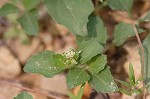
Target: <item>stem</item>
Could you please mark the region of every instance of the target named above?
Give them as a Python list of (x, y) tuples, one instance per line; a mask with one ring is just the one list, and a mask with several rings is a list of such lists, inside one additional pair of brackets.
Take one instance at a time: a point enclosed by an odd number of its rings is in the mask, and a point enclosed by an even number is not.
[[(145, 69), (145, 65), (144, 67), (145, 64), (144, 63), (145, 59), (144, 54), (144, 49), (141, 41), (139, 36), (138, 31), (136, 27), (137, 20), (134, 20), (127, 17), (121, 15), (120, 13), (116, 12), (115, 11), (116, 15), (117, 15), (123, 18), (123, 20), (128, 20), (129, 23), (132, 24), (134, 32), (136, 36), (139, 46), (139, 47), (141, 51), (141, 66), (142, 76), (146, 75), (145, 74), (144, 71)], [(146, 97), (146, 95), (144, 82), (143, 80), (143, 91), (144, 95), (143, 93), (143, 99), (147, 98)], [(146, 14), (142, 16), (142, 17), (146, 15), (147, 13)]]
[(63, 98), (67, 99), (67, 97), (65, 96), (60, 96), (56, 95), (58, 96), (52, 94), (52, 93), (47, 92), (43, 92), (39, 90), (35, 90), (25, 87), (17, 85), (16, 84), (9, 81), (0, 80), (0, 84), (3, 84), (8, 85), (13, 87), (18, 88), (25, 91), (36, 93), (46, 96), (53, 99), (65, 99)]
[(124, 16), (121, 14), (117, 12), (114, 12), (115, 14), (123, 18), (122, 22), (123, 21), (127, 21), (126, 20), (131, 24), (133, 24), (138, 23), (136, 21), (128, 17)]
[(98, 17), (99, 13), (99, 0), (95, 0), (95, 13)]
[(142, 72), (142, 74), (144, 74), (144, 70), (143, 72), (144, 68), (144, 59), (145, 61), (144, 56), (144, 49), (141, 41), (136, 27), (133, 23), (133, 28), (137, 39), (138, 41), (139, 46), (141, 51), (141, 58), (142, 56), (141, 63), (141, 67), (143, 67)]
[[(133, 24), (133, 28), (137, 39), (138, 41), (139, 46), (141, 51), (141, 67), (142, 75), (144, 76), (145, 75), (144, 70), (145, 70), (144, 61), (145, 61), (144, 54), (144, 49), (141, 41), (139, 36), (138, 31), (135, 25), (136, 24)], [(143, 99), (145, 99), (146, 98), (145, 85), (143, 80), (143, 94), (144, 92)]]

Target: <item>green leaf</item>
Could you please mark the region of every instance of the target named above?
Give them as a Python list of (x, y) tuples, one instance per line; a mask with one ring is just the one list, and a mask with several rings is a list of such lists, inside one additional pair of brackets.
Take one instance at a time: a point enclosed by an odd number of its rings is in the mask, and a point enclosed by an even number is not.
[(86, 36), (77, 36), (77, 41), (79, 44), (84, 41), (91, 41), (98, 42), (102, 44), (105, 44), (107, 39), (107, 36), (106, 29), (103, 24), (103, 22), (98, 16), (90, 15), (89, 17), (89, 21), (87, 25), (88, 31), (88, 35)]
[(144, 54), (145, 58), (144, 61), (145, 59), (144, 66), (144, 71), (142, 72), (144, 72), (143, 76), (144, 82), (146, 86), (148, 92), (150, 92), (150, 60), (149, 62), (150, 54), (150, 49), (149, 51), (150, 47), (150, 33), (143, 42), (144, 51), (145, 53)]
[(95, 73), (90, 74), (92, 75), (92, 81), (91, 79), (90, 83), (94, 88), (96, 91), (101, 92), (108, 93), (118, 91), (118, 88), (116, 84), (113, 79), (113, 78), (109, 69), (109, 67), (106, 68), (98, 74), (93, 74)]
[(114, 10), (118, 10), (130, 12), (133, 4), (133, 0), (108, 0), (108, 4), (110, 8)]
[(36, 10), (31, 10), (33, 11), (27, 12), (22, 16), (18, 19), (18, 21), (21, 25), (23, 29), (28, 33), (26, 34), (33, 35), (37, 35), (39, 30), (38, 23), (38, 14)]
[(28, 93), (24, 91), (22, 92), (15, 97), (13, 98), (16, 99), (33, 99), (32, 95), (28, 94)]
[(138, 89), (137, 91), (137, 95), (141, 94), (142, 93), (142, 89)]
[(57, 66), (63, 66), (61, 65), (66, 64), (64, 63), (66, 58), (64, 58), (66, 57), (60, 54), (56, 54), (52, 56), (54, 57), (51, 59), (53, 59), (53, 63)]
[(115, 79), (116, 81), (125, 86), (130, 88), (131, 87), (129, 82), (126, 82), (121, 80)]
[(24, 68), (24, 71), (30, 73), (36, 73), (44, 75), (46, 77), (52, 77), (57, 74), (61, 72), (65, 69), (67, 68), (67, 67), (64, 62), (65, 59), (63, 58), (65, 57), (58, 54), (56, 54), (50, 51), (44, 51), (42, 52), (41, 52), (37, 54), (32, 56), (27, 62)]
[(69, 99), (76, 99), (76, 98), (73, 93), (70, 92), (68, 93)]
[(132, 95), (136, 96), (142, 93), (142, 90), (140, 89), (135, 89), (133, 90), (132, 91)]
[(119, 90), (120, 92), (125, 94), (131, 96), (131, 92), (128, 90), (121, 88), (119, 88)]
[(135, 83), (135, 78), (134, 71), (132, 63), (130, 63), (129, 68), (129, 77), (130, 83), (133, 87)]
[(23, 4), (27, 11), (34, 9), (40, 2), (42, 0), (23, 0)]
[(83, 44), (82, 42), (80, 46), (79, 44), (79, 49), (77, 50), (81, 51), (80, 62), (83, 63), (84, 63), (90, 60), (90, 59), (98, 54), (102, 53), (103, 49), (103, 46), (97, 42), (84, 42)]
[(13, 4), (7, 3), (5, 5), (0, 8), (0, 16), (5, 16), (9, 14), (16, 13), (20, 12), (19, 11), (19, 9), (15, 6)]
[(150, 10), (145, 17), (140, 20), (144, 21), (150, 21)]
[(105, 66), (107, 62), (107, 59), (106, 55), (98, 55), (94, 57), (87, 63), (88, 65), (88, 70), (92, 71), (93, 73), (97, 73), (104, 69)]
[(75, 87), (79, 85), (84, 83), (90, 79), (90, 78), (89, 74), (85, 71), (83, 70), (85, 69), (78, 68), (74, 68), (68, 71), (70, 72), (67, 74), (67, 84), (69, 89), (70, 87), (70, 89)]
[(94, 9), (94, 7), (91, 1), (92, 0), (44, 0), (45, 3), (48, 9), (49, 14), (53, 17), (52, 18), (60, 24), (64, 25), (65, 26), (73, 33), (78, 35), (85, 36), (87, 35), (87, 27), (88, 17)]
[(4, 34), (3, 37), (4, 39), (8, 39), (17, 38), (19, 35), (18, 31), (15, 27), (11, 27), (8, 29), (7, 30)]
[(135, 85), (138, 85), (143, 79), (143, 77), (140, 77), (135, 83)]
[(83, 94), (84, 90), (84, 86), (85, 87), (83, 84), (80, 88), (80, 90), (78, 92), (77, 96), (74, 96), (71, 92), (68, 94), (70, 98), (71, 99), (82, 99)]
[(130, 24), (124, 23), (123, 22), (119, 23), (115, 28), (114, 35), (114, 41), (113, 42), (118, 46), (122, 45), (128, 38), (134, 35), (135, 35), (132, 25)]
[[(132, 25), (127, 23), (122, 22), (117, 25), (116, 26), (114, 32), (114, 41), (113, 42), (118, 46), (122, 45), (128, 38), (134, 36), (135, 35), (134, 30)], [(142, 33), (145, 31), (143, 29), (139, 28), (138, 24), (137, 27), (136, 27), (138, 31), (138, 33)]]
[(83, 94), (84, 90), (84, 86), (85, 87), (83, 84), (80, 88), (80, 90), (79, 90), (77, 95), (76, 98), (77, 99), (82, 99)]
[(21, 2), (23, 0), (9, 0), (9, 2), (16, 5), (17, 4)]

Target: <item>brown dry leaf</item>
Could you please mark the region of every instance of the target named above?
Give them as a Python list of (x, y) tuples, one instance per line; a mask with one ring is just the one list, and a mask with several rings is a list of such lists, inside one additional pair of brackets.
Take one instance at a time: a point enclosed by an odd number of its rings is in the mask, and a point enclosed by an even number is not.
[(7, 2), (9, 1), (7, 0), (0, 0), (0, 7), (1, 7)]
[[(87, 83), (86, 82), (84, 89), (83, 95), (84, 97), (82, 98), (86, 99), (89, 99), (90, 95), (92, 91), (89, 84)], [(80, 90), (81, 85), (76, 87), (75, 87), (72, 91), (74, 95), (77, 95), (79, 90)]]
[[(29, 87), (34, 88), (40, 88), (41, 82), (41, 75), (33, 74), (24, 74), (20, 76), (18, 77), (20, 78), (18, 78), (20, 82), (24, 84)], [(34, 79), (33, 80), (33, 78), (34, 78)]]
[(145, 99), (150, 99), (150, 95), (149, 95), (145, 97), (147, 98)]
[(16, 40), (8, 42), (8, 46), (10, 46), (11, 50), (15, 53), (18, 58), (20, 62), (24, 64), (27, 60), (27, 59), (33, 55), (34, 54), (42, 50), (43, 48), (39, 39), (37, 38), (32, 38), (32, 40), (30, 44), (23, 44), (20, 40)]
[(45, 46), (45, 50), (53, 50), (54, 49), (53, 42), (53, 38), (51, 34), (47, 32), (43, 32), (42, 34), (41, 32), (39, 36), (42, 42), (43, 42)]
[(129, 96), (125, 94), (123, 94), (121, 99), (135, 99), (135, 96)]
[[(32, 90), (37, 90), (42, 89), (41, 86), (41, 77), (42, 79), (41, 75), (33, 74), (23, 74), (25, 75), (21, 75), (19, 78), (20, 82), (25, 85), (29, 88), (34, 89)], [(47, 96), (36, 93), (30, 93), (33, 95), (34, 99), (47, 99)]]
[(120, 99), (121, 97), (121, 93), (117, 92), (113, 92), (115, 93), (109, 93), (109, 95), (110, 99)]
[(141, 65), (139, 52), (138, 51), (139, 47), (136, 43), (133, 47), (133, 45), (130, 45), (130, 46), (126, 44), (124, 47), (127, 51), (128, 52), (127, 59), (126, 63), (124, 64), (124, 68), (127, 73), (129, 73), (129, 63), (131, 62), (133, 65), (135, 75), (135, 79), (137, 79), (141, 77)]
[(1, 46), (0, 49), (0, 78), (11, 79), (15, 78), (15, 77), (21, 73), (21, 67), (18, 60), (14, 57), (7, 47), (3, 46)]
[[(7, 84), (0, 84), (0, 99), (13, 99), (13, 97), (15, 97), (21, 90), (19, 88), (13, 87)], [(14, 83), (18, 86), (20, 86), (22, 85), (18, 83)]]
[(116, 22), (120, 22), (131, 23), (133, 22), (128, 15), (128, 13), (126, 12), (119, 11), (116, 11), (108, 13), (114, 18), (112, 19)]
[(59, 74), (57, 75), (52, 78), (48, 78), (42, 77), (41, 80), (41, 88), (43, 89), (50, 90), (50, 91), (62, 94), (66, 95), (67, 93), (68, 95), (68, 89), (66, 83), (66, 76), (63, 74)]

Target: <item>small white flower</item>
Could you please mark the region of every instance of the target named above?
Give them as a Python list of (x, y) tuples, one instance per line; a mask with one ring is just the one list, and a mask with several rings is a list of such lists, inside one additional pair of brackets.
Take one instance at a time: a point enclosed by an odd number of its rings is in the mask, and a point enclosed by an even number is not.
[(63, 54), (67, 57), (65, 58), (73, 58), (76, 53), (74, 50), (75, 49), (70, 48)]

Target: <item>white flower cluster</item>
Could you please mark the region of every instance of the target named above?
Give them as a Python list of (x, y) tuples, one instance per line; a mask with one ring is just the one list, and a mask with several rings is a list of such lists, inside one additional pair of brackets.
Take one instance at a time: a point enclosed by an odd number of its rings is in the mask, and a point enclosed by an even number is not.
[(73, 58), (76, 53), (72, 48), (71, 48), (67, 50), (64, 54), (66, 57), (67, 58)]

